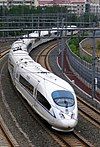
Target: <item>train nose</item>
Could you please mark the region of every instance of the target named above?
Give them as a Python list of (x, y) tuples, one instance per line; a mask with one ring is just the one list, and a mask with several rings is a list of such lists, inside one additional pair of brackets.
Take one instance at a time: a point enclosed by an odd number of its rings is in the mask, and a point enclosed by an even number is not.
[(73, 119), (69, 119), (71, 120), (63, 120), (62, 122), (62, 126), (65, 128), (69, 128), (67, 127), (71, 128), (74, 128), (77, 124), (77, 120)]
[(70, 120), (63, 120), (58, 123), (57, 125), (57, 122), (55, 128), (53, 125), (52, 129), (53, 128), (59, 131), (68, 132), (73, 131), (75, 127), (77, 124), (77, 120), (72, 119)]

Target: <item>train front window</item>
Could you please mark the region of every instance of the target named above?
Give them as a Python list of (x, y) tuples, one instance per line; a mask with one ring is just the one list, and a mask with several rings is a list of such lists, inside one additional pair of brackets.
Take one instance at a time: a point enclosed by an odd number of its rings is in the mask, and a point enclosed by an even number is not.
[(73, 94), (69, 91), (61, 90), (56, 91), (52, 92), (52, 97), (55, 103), (60, 106), (63, 107), (67, 107), (65, 108), (73, 106), (75, 102)]

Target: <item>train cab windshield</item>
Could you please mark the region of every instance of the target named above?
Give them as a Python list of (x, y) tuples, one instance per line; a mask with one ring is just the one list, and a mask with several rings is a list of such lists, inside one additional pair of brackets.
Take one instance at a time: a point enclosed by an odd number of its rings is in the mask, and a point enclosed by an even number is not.
[(63, 107), (67, 107), (65, 108), (73, 106), (75, 102), (74, 97), (74, 95), (69, 91), (61, 90), (56, 91), (52, 92), (52, 97), (55, 103), (60, 106)]

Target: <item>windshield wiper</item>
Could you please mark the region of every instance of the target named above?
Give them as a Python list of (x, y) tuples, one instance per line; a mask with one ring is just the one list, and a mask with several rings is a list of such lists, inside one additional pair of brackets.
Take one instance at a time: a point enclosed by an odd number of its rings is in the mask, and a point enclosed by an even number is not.
[(68, 107), (68, 103), (65, 99), (64, 102), (66, 105), (66, 109)]

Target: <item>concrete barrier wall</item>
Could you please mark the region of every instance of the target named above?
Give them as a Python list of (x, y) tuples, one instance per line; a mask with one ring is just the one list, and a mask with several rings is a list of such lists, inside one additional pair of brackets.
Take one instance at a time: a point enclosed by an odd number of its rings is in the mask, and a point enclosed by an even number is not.
[[(92, 54), (88, 53), (87, 50), (84, 49), (84, 44), (86, 43), (86, 44), (89, 43), (88, 45), (91, 45), (92, 46), (92, 43), (90, 42), (90, 39), (85, 39), (83, 40), (79, 44), (80, 53), (82, 56), (85, 56), (85, 57), (92, 57)], [(90, 43), (89, 43), (90, 42)]]
[[(74, 54), (71, 50), (67, 42), (66, 44), (66, 48), (67, 54), (69, 61), (69, 62), (74, 71), (75, 72), (82, 78), (85, 83), (87, 82), (90, 86), (92, 82), (92, 77), (93, 69), (92, 64), (90, 64), (86, 62)], [(98, 72), (98, 69), (95, 69), (95, 77), (97, 78), (98, 82), (98, 84), (97, 84), (99, 91), (100, 89), (100, 72)]]

